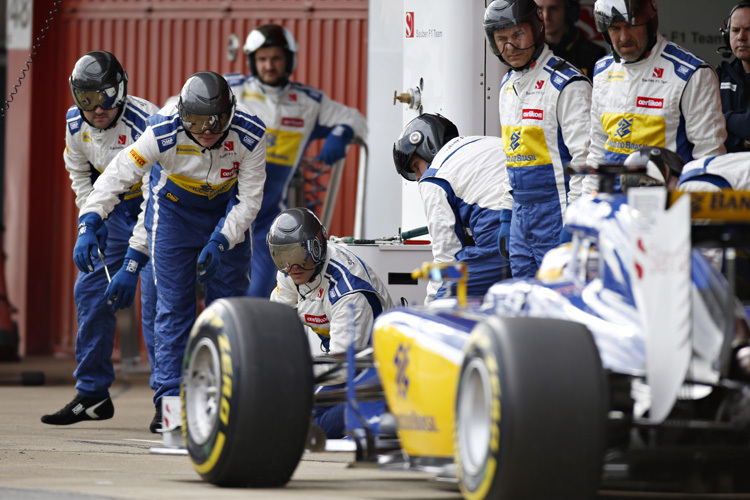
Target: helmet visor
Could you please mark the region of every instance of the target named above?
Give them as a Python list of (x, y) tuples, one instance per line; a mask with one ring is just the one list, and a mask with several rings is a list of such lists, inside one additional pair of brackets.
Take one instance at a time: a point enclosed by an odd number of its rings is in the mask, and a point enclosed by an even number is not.
[(416, 175), (409, 165), (410, 162), (419, 145), (423, 142), (424, 136), (420, 131), (414, 131), (401, 137), (394, 143), (393, 154), (394, 162), (398, 173), (408, 180), (412, 181), (416, 181)]
[(283, 273), (288, 274), (292, 267), (297, 265), (306, 270), (304, 266), (310, 254), (305, 244), (300, 242), (283, 245), (267, 244), (273, 261), (279, 271)]
[(215, 134), (222, 133), (228, 129), (232, 120), (234, 112), (233, 108), (221, 114), (206, 115), (202, 115), (191, 113), (183, 108), (180, 111), (180, 116), (184, 129), (192, 134), (199, 135), (208, 130)]
[(594, 12), (597, 30), (605, 33), (614, 22), (624, 22), (632, 26), (645, 25), (650, 21), (654, 14), (653, 10), (647, 6), (648, 0), (597, 0), (594, 8)]
[(117, 107), (122, 97), (120, 90), (121, 86), (119, 85), (116, 87), (111, 87), (101, 90), (94, 90), (72, 89), (73, 98), (77, 107), (84, 111), (94, 111), (97, 107), (101, 107), (106, 110), (113, 109)]

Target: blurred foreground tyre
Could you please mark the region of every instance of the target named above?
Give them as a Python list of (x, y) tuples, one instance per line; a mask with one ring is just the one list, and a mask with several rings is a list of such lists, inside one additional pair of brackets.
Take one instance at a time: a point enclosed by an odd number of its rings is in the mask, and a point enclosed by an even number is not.
[(454, 449), (459, 485), (464, 498), (475, 500), (486, 499), (580, 500), (594, 497), (600, 480), (604, 453), (607, 410), (606, 381), (597, 348), (589, 331), (582, 325), (566, 321), (532, 318), (507, 318), (493, 317), (475, 328), (466, 347), (459, 383), (456, 405), (456, 426)]
[(181, 393), (184, 413), (183, 435), (193, 466), (205, 481), (221, 486), (279, 487), (287, 483), (296, 468), (304, 449), (311, 418), (313, 386), (312, 364), (306, 335), (294, 309), (284, 305), (257, 298), (232, 298), (215, 301), (199, 316), (191, 332), (184, 358)]

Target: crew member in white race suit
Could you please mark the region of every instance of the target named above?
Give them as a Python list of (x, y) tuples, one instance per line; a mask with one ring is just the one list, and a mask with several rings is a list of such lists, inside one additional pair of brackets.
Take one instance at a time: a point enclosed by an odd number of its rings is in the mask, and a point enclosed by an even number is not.
[(262, 119), (267, 128), (267, 151), (266, 180), (262, 205), (253, 227), (253, 256), (251, 280), (248, 295), (267, 298), (275, 286), (275, 275), (273, 264), (265, 244), (265, 239), (273, 219), (287, 207), (287, 189), (309, 143), (317, 139), (326, 139), (318, 158), (330, 166), (345, 157), (347, 145), (357, 136), (365, 140), (367, 133), (366, 120), (358, 110), (331, 100), (321, 90), (289, 80), (296, 66), (298, 45), (289, 30), (278, 25), (265, 25), (252, 30), (247, 37), (243, 50), (247, 54), (250, 75), (228, 74), (226, 78), (241, 103)]
[(122, 267), (107, 290), (108, 298), (117, 306), (123, 296), (129, 294), (141, 268), (151, 257), (157, 294), (155, 325), (156, 389), (154, 396), (157, 416), (161, 415), (161, 397), (179, 395), (183, 353), (196, 313), (196, 279), (205, 285), (206, 305), (221, 297), (244, 296), (247, 290), (251, 252), (249, 230), (260, 206), (265, 175), (265, 130), (261, 121), (237, 103), (225, 79), (217, 73), (205, 71), (192, 75), (183, 86), (178, 103), (164, 108), (149, 119), (149, 127), (139, 140), (116, 156), (99, 179), (79, 217), (80, 230), (74, 256), (79, 269), (86, 272), (95, 243), (93, 233), (116, 206), (119, 195), (151, 169), (145, 218), (138, 222)]
[(501, 83), (499, 102), (500, 118), (507, 170), (513, 198), (512, 210), (504, 209), (501, 214), (500, 251), (505, 255), (509, 254), (513, 278), (534, 277), (545, 253), (559, 244), (567, 205), (580, 196), (582, 180), (579, 175), (570, 179), (565, 170), (567, 163), (584, 166), (588, 150), (589, 117), (591, 93), (591, 83), (585, 75), (566, 61), (555, 56), (545, 43), (544, 24), (534, 0), (495, 0), (486, 9), (484, 19), (485, 35), (494, 54), (511, 69)]
[[(483, 296), (491, 285), (510, 276), (508, 261), (498, 251), (501, 208), (504, 200), (508, 209), (512, 207), (501, 139), (497, 137), (474, 136), (458, 137), (457, 127), (448, 119), (438, 114), (422, 114), (407, 124), (393, 147), (394, 162), (398, 173), (408, 181), (418, 181), (432, 243), (433, 260), (437, 263), (464, 262), (468, 267), (467, 293), (472, 296)], [(449, 284), (429, 281), (425, 303), (447, 294)]]
[[(146, 129), (148, 117), (158, 111), (157, 107), (146, 100), (127, 94), (127, 74), (115, 56), (107, 51), (92, 51), (82, 56), (76, 63), (69, 82), (75, 104), (66, 113), (66, 147), (64, 153), (65, 166), (69, 173), (78, 208), (82, 208), (93, 189), (94, 182), (116, 154), (137, 140)], [(56, 425), (68, 425), (84, 420), (99, 420), (111, 418), (114, 410), (108, 391), (115, 378), (112, 357), (116, 326), (115, 313), (106, 302), (105, 295), (108, 279), (103, 265), (97, 257), (92, 263), (94, 272), (77, 274), (74, 292), (79, 328), (76, 341), (76, 360), (78, 364), (75, 373), (77, 394), (73, 401), (55, 414), (44, 415), (41, 422)], [(128, 246), (128, 240), (141, 209), (141, 182), (135, 182), (120, 198), (121, 202), (101, 227), (100, 245), (109, 269), (119, 269)], [(143, 334), (149, 357), (149, 361), (153, 363), (153, 339), (146, 316), (152, 317), (144, 310)], [(154, 297), (144, 289), (143, 297)]]
[[(299, 318), (306, 327), (312, 355), (345, 353), (354, 331), (354, 348), (360, 350), (370, 344), (373, 320), (382, 312), (393, 307), (393, 302), (384, 284), (369, 266), (344, 246), (327, 240), (326, 229), (312, 211), (305, 208), (293, 208), (284, 211), (274, 220), (267, 236), (267, 245), (277, 270), (277, 286), (270, 296), (272, 301), (283, 303), (296, 308)], [(328, 438), (339, 438), (344, 436), (344, 404), (331, 407), (316, 407), (313, 412), (314, 422), (322, 428)], [(329, 390), (330, 385), (316, 390)]]
[[(596, 26), (612, 49), (612, 53), (599, 60), (595, 67), (591, 111), (590, 151), (586, 162), (593, 167), (606, 163), (622, 164), (630, 153), (648, 146), (661, 146), (673, 151), (686, 161), (726, 153), (724, 143), (727, 136), (720, 98), (718, 77), (709, 64), (676, 44), (667, 41), (658, 31), (658, 14), (656, 0), (597, 0), (594, 7)], [(584, 183), (584, 193), (596, 189), (598, 181), (595, 176), (586, 176)]]

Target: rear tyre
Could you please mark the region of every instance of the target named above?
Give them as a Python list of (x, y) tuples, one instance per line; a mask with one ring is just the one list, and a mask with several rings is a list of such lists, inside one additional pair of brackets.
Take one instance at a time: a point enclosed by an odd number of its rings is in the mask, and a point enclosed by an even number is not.
[(606, 381), (597, 348), (589, 331), (580, 324), (551, 319), (493, 317), (475, 328), (466, 347), (459, 383), (456, 405), (456, 427), (454, 449), (459, 485), (466, 499), (586, 499), (595, 496), (601, 476), (606, 428)]
[(294, 309), (285, 305), (258, 298), (233, 298), (217, 300), (201, 314), (191, 332), (184, 357), (181, 392), (184, 416), (183, 435), (192, 464), (205, 481), (221, 486), (279, 487), (288, 482), (301, 457), (310, 425), (313, 389), (312, 364), (306, 335)]

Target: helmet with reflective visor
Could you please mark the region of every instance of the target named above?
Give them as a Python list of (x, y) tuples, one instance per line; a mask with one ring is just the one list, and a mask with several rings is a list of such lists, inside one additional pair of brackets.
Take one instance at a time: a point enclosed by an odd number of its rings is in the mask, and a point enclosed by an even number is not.
[(429, 163), (433, 160), (438, 151), (448, 142), (459, 135), (457, 128), (450, 120), (438, 114), (422, 114), (414, 119), (405, 126), (393, 147), (393, 157), (397, 172), (407, 180), (412, 181), (418, 180), (409, 164), (415, 154)]
[(279, 271), (288, 274), (292, 267), (296, 265), (306, 270), (316, 269), (312, 276), (315, 277), (321, 270), (325, 262), (327, 253), (327, 235), (325, 227), (313, 212), (305, 208), (292, 208), (284, 211), (275, 218), (266, 237), (266, 242), (273, 261)]
[[(648, 44), (646, 52), (655, 44), (658, 27), (658, 15), (654, 0), (596, 0), (594, 7), (594, 14), (597, 30), (601, 33), (608, 44), (612, 46), (611, 39), (607, 31), (614, 22), (623, 22), (633, 26), (647, 25), (648, 33)], [(613, 50), (614, 56), (618, 55)]]
[(538, 7), (533, 0), (494, 0), (485, 10), (483, 25), (488, 42), (492, 51), (504, 64), (509, 65), (502, 57), (503, 47), (498, 47), (495, 37), (495, 31), (518, 26), (524, 23), (529, 24), (533, 40), (533, 46), (527, 47), (515, 47), (519, 49), (534, 49), (534, 53), (528, 63), (521, 68), (513, 68), (519, 71), (528, 68), (539, 56), (544, 46), (545, 38), (545, 32), (544, 23), (540, 15)]
[(243, 50), (248, 57), (248, 64), (251, 72), (254, 76), (258, 76), (257, 66), (255, 60), (255, 54), (257, 50), (264, 47), (277, 46), (281, 48), (285, 54), (286, 60), (285, 73), (282, 79), (281, 85), (285, 84), (288, 80), (296, 67), (296, 55), (298, 48), (296, 41), (289, 30), (279, 25), (270, 24), (257, 27), (249, 33), (243, 48)]
[(93, 111), (98, 107), (108, 110), (120, 107), (124, 104), (127, 94), (127, 75), (120, 63), (114, 55), (105, 51), (92, 51), (81, 57), (76, 63), (69, 79), (70, 87), (75, 105), (82, 111)]
[(646, 171), (645, 175), (639, 174), (625, 174), (621, 176), (621, 182), (624, 191), (630, 187), (655, 186), (665, 186), (670, 187), (670, 180), (674, 180), (678, 179), (682, 172), (685, 162), (678, 154), (668, 149), (660, 147), (645, 147), (630, 154), (623, 163), (627, 166), (646, 166)]
[(178, 103), (178, 110), (181, 121), (185, 130), (192, 134), (198, 135), (208, 130), (216, 134), (224, 132), (229, 128), (234, 115), (236, 99), (226, 80), (220, 74), (209, 71), (201, 71), (188, 78), (181, 91)]

